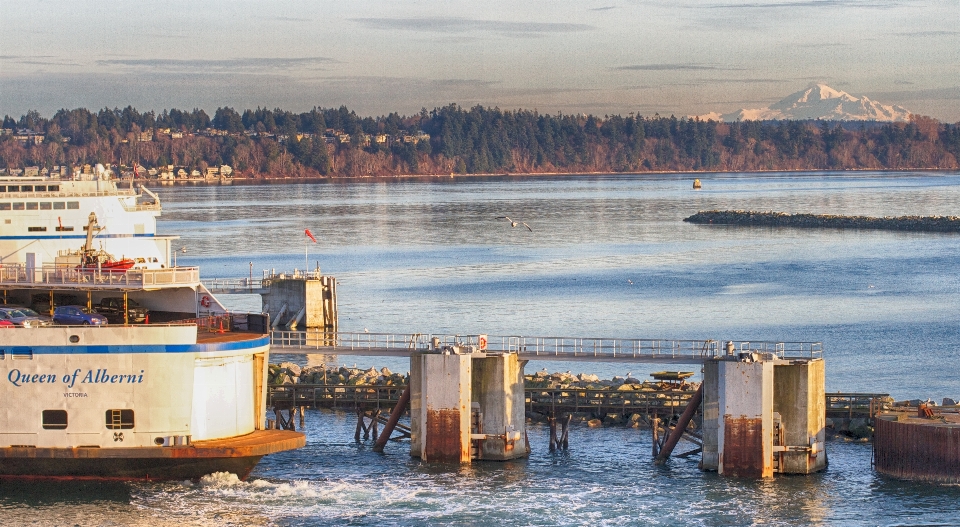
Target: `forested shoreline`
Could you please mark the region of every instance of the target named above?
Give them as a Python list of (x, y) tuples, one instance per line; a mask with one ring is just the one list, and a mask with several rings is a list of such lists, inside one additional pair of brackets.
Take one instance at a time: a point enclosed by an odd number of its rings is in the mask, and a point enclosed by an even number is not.
[(583, 173), (631, 173), (677, 171), (859, 170), (956, 169), (960, 158), (960, 124), (941, 123), (928, 117), (914, 116), (906, 123), (843, 123), (824, 121), (749, 121), (728, 123), (676, 117), (610, 116), (543, 114), (529, 110), (509, 111), (479, 106), (467, 109), (451, 105), (409, 116), (362, 117), (344, 107), (297, 113), (280, 110), (219, 108), (211, 118), (201, 109), (141, 113), (132, 107), (91, 111), (85, 109), (61, 110), (48, 119), (33, 110), (17, 119), (6, 115), (0, 140), (0, 170), (105, 163), (151, 167), (179, 167), (204, 173), (209, 167), (232, 166), (232, 177), (261, 178), (382, 177), (404, 175)]

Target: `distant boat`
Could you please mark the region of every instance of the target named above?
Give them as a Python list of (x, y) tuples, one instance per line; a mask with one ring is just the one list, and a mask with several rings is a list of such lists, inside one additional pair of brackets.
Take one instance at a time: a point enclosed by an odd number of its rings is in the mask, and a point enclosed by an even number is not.
[(700, 190), (702, 186), (701, 182), (699, 179), (695, 179), (693, 183), (693, 189), (696, 190)]

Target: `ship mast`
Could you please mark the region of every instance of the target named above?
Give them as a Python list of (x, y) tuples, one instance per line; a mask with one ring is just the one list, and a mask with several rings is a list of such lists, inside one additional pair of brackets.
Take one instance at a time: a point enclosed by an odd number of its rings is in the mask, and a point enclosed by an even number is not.
[(83, 250), (83, 256), (85, 263), (93, 254), (92, 243), (94, 232), (97, 222), (97, 217), (95, 213), (91, 212), (88, 217), (88, 221), (86, 239)]

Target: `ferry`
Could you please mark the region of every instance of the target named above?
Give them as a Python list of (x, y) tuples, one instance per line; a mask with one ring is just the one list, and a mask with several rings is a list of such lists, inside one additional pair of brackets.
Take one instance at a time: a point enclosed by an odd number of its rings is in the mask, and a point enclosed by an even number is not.
[[(159, 196), (143, 187), (115, 180), (106, 167), (98, 166), (95, 172), (58, 178), (0, 177), (0, 304), (30, 307), (49, 316), (60, 305), (96, 306), (105, 303), (124, 306), (121, 323), (83, 326), (0, 327), (0, 479), (185, 480), (224, 470), (245, 479), (264, 455), (303, 447), (306, 439), (302, 433), (266, 428), (269, 321), (265, 315), (230, 313), (200, 281), (199, 268), (171, 265), (172, 244), (179, 237), (157, 235), (156, 220), (162, 211)], [(141, 324), (127, 318), (127, 305), (135, 303), (150, 311)], [(128, 261), (151, 264), (127, 266)]]

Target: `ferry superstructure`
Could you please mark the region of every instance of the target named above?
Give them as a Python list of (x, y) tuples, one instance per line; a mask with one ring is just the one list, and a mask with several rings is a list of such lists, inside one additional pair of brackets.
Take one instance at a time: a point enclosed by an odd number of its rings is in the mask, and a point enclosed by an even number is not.
[(161, 213), (160, 201), (156, 194), (143, 187), (136, 188), (131, 180), (127, 185), (101, 174), (78, 175), (75, 179), (0, 177), (0, 233), (0, 264), (26, 263), (30, 261), (37, 265), (52, 264), (61, 253), (79, 250), (85, 241), (90, 213), (94, 213), (99, 222), (95, 238), (97, 246), (119, 258), (135, 256), (158, 259), (169, 266), (171, 244), (178, 236), (158, 236), (156, 230), (156, 219)]
[[(0, 303), (32, 305), (39, 311), (68, 303), (93, 305), (105, 298), (133, 299), (151, 311), (149, 324), (114, 324), (103, 326), (63, 326), (0, 328), (0, 478), (160, 480), (198, 478), (213, 471), (229, 471), (245, 478), (263, 455), (304, 446), (305, 437), (297, 432), (266, 429), (266, 388), (269, 342), (267, 317), (259, 314), (231, 314), (200, 283), (199, 268), (169, 266), (171, 236), (156, 235), (156, 219), (161, 211), (160, 198), (145, 189), (128, 188), (110, 179), (98, 177), (84, 180), (0, 178), (0, 242), (4, 257), (0, 265)], [(118, 272), (77, 266), (70, 256), (83, 242), (91, 212), (97, 216), (97, 240), (103, 239), (103, 250), (124, 257), (158, 258), (162, 266)]]

